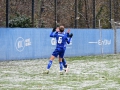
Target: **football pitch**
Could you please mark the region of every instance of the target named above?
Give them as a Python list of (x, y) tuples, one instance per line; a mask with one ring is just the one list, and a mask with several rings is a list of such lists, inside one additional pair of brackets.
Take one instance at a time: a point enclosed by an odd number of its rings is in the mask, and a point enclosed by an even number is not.
[(68, 73), (64, 73), (64, 75), (60, 75), (59, 72), (59, 68), (58, 59), (55, 59), (50, 70), (50, 73), (48, 74), (44, 74), (42, 73), (46, 68), (48, 61), (48, 59), (44, 59), (28, 60), (23, 60), (5, 61), (1, 61), (0, 64), (0, 90), (119, 90), (120, 88), (120, 54), (116, 54), (118, 55), (112, 55), (92, 56), (86, 56), (78, 57), (66, 58), (68, 65), (69, 69)]

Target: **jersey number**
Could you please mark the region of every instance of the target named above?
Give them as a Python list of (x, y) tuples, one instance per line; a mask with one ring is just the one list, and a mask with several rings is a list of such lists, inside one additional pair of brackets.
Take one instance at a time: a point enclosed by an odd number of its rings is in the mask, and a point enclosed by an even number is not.
[(62, 37), (59, 37), (58, 39), (58, 43), (61, 44), (62, 42)]

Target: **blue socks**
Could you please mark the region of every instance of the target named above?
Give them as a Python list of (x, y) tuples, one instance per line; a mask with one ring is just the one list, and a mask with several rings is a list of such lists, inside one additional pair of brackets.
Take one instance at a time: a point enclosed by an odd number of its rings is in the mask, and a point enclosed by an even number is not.
[[(50, 69), (51, 65), (52, 67), (52, 62), (54, 61), (50, 60), (49, 61), (49, 62), (47, 66), (47, 69)], [(60, 71), (64, 70), (63, 69), (63, 62), (59, 62), (60, 67)]]
[(65, 69), (66, 67), (66, 61), (63, 57), (62, 62)]
[(64, 70), (63, 69), (63, 63), (61, 62), (59, 62), (60, 67), (60, 71)]
[(53, 61), (51, 60), (50, 59), (47, 67), (47, 69), (50, 69), (51, 66)]

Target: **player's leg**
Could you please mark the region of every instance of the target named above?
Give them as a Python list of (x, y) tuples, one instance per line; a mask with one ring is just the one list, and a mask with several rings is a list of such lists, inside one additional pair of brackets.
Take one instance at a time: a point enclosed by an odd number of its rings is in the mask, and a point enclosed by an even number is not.
[(53, 61), (55, 58), (56, 56), (57, 58), (58, 52), (56, 48), (55, 50), (52, 54), (49, 60), (47, 67), (47, 70), (43, 73), (48, 74), (49, 72), (50, 67), (51, 68)]
[(60, 74), (63, 74), (63, 65), (62, 58), (63, 60), (65, 50), (62, 50), (59, 54), (59, 58), (60, 70)]
[(62, 58), (59, 58), (60, 70), (61, 72), (63, 69), (63, 67)]
[(47, 70), (42, 73), (47, 74), (49, 73), (49, 71), (50, 67), (51, 68), (53, 60), (54, 60), (55, 56), (52, 55), (50, 58), (47, 66)]
[(63, 67), (62, 58), (59, 57), (59, 61), (60, 71), (60, 75), (63, 75)]
[(62, 58), (62, 60), (64, 68), (66, 68), (67, 63), (66, 62), (65, 58)]
[(51, 69), (50, 68), (55, 57), (55, 56), (52, 55), (50, 58), (49, 63), (48, 61), (47, 69)]
[(68, 72), (68, 68), (65, 58), (62, 59), (62, 60), (65, 72)]

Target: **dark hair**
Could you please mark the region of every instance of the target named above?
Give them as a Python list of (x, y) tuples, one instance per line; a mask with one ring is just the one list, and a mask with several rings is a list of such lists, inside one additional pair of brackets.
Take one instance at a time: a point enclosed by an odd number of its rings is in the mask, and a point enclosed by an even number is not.
[(64, 30), (64, 26), (60, 26), (59, 28), (60, 32), (63, 32)]

